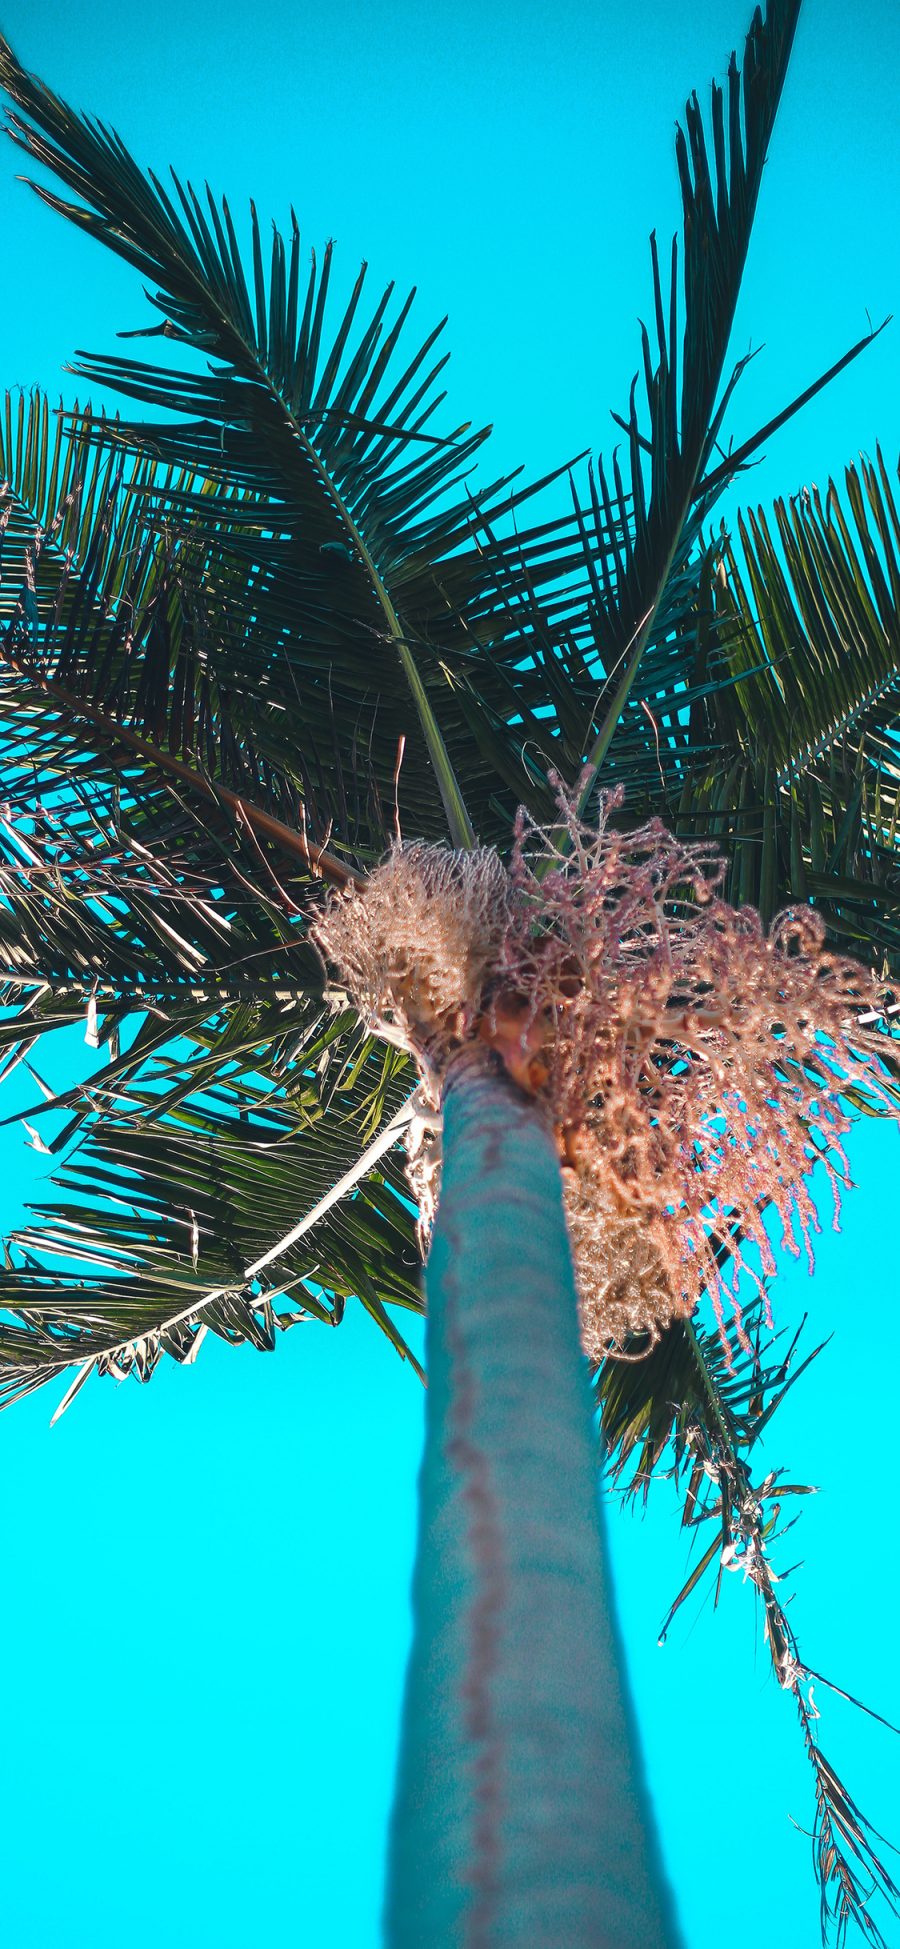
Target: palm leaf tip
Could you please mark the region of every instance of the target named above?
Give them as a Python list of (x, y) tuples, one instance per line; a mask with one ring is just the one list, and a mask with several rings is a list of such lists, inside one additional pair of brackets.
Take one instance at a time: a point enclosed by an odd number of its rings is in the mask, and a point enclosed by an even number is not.
[[(635, 379), (627, 417), (618, 419), (628, 436), (627, 477), (614, 457), (611, 482), (602, 461), (598, 463), (595, 505), (611, 531), (615, 508), (631, 507), (631, 516), (614, 555), (609, 586), (598, 593), (594, 615), (595, 649), (608, 676), (597, 714), (599, 721), (578, 787), (582, 812), (608, 752), (653, 633), (669, 635), (678, 617), (677, 575), (694, 539), (691, 512), (731, 387), (717, 412), (716, 405), (767, 152), (786, 75), (799, 12), (799, 0), (771, 0), (764, 16), (758, 8), (753, 17), (740, 69), (733, 55), (725, 90), (712, 84), (709, 140), (697, 96), (692, 96), (676, 134), (676, 155), (683, 205), (684, 323), (678, 334), (678, 244), (673, 244), (668, 295), (665, 291), (655, 236), (651, 240), (655, 349), (642, 325), (642, 360), (648, 431), (638, 423)], [(660, 618), (663, 604), (672, 612)]]

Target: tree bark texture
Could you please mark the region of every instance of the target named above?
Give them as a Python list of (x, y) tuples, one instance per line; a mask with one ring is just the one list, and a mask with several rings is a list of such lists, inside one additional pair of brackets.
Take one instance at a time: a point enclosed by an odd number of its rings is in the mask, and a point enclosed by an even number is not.
[(498, 1070), (470, 1067), (453, 1072), (445, 1095), (442, 1193), (426, 1272), (428, 1396), (417, 1558), (413, 1584), (414, 1640), (407, 1680), (389, 1863), (385, 1932), (389, 1949), (673, 1949), (679, 1939), (660, 1863), (612, 1606), (598, 1493), (598, 1455), (554, 1142), (537, 1108)]

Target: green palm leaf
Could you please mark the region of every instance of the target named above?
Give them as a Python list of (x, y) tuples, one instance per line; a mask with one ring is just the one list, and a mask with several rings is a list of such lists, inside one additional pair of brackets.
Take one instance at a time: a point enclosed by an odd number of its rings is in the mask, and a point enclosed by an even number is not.
[(728, 897), (758, 906), (766, 918), (791, 901), (815, 901), (841, 949), (894, 969), (900, 966), (900, 526), (889, 472), (879, 449), (875, 465), (866, 460), (846, 470), (844, 502), (833, 484), (775, 504), (773, 522), (760, 510), (738, 518), (739, 549), (726, 541), (711, 596), (707, 654), (726, 679), (700, 703), (690, 732), (716, 752), (706, 768), (687, 761), (674, 802), (681, 830), (714, 833), (730, 857)]
[[(392, 361), (410, 300), (387, 331), (383, 327), (391, 291), (353, 339), (361, 278), (326, 350), (324, 332), (331, 251), (300, 293), (300, 236), (295, 222), (288, 246), (276, 231), (266, 279), (257, 213), (251, 209), (252, 299), (240, 260), (230, 210), (175, 183), (172, 197), (135, 165), (117, 137), (74, 113), (21, 69), (5, 44), (0, 55), (0, 78), (23, 112), (11, 118), (15, 137), (84, 201), (75, 204), (42, 187), (44, 199), (120, 253), (154, 283), (163, 336), (216, 362), (203, 378), (130, 360), (92, 360), (86, 368), (125, 395), (190, 412), (187, 424), (122, 427), (118, 437), (223, 484), (213, 500), (178, 482), (158, 515), (204, 524), (205, 571), (230, 579), (239, 547), (248, 566), (245, 495), (258, 501), (257, 528), (250, 541), (244, 617), (253, 615), (258, 654), (269, 658), (269, 683), (281, 686), (325, 737), (338, 711), (344, 768), (350, 727), (364, 710), (375, 775), (383, 793), (393, 775), (398, 737), (408, 739), (406, 791), (418, 825), (433, 824), (430, 757), (454, 840), (467, 844), (472, 832), (437, 721), (435, 700), (455, 715), (459, 743), (466, 735), (439, 660), (447, 625), (448, 600), (436, 584), (435, 566), (475, 533), (478, 507), (510, 508), (497, 486), (473, 501), (459, 486), (485, 435), (460, 428), (443, 441), (422, 437), (440, 398), (433, 390), (444, 361), (432, 362), (435, 332), (404, 363)], [(466, 639), (456, 614), (461, 567), (454, 563), (451, 624), (461, 648)], [(469, 581), (485, 583), (484, 550), (470, 550)]]
[[(12, 1236), (0, 1282), (0, 1406), (77, 1368), (148, 1380), (163, 1352), (181, 1360), (194, 1358), (202, 1328), (270, 1350), (277, 1331), (306, 1318), (339, 1325), (347, 1298), (356, 1296), (402, 1355), (415, 1361), (387, 1309), (395, 1305), (421, 1312), (414, 1224), (393, 1149), (413, 1111), (403, 1109), (410, 1090), (401, 1065), (364, 1043), (347, 1019), (337, 1039), (307, 1030), (301, 1053), (285, 1059), (284, 1030), (275, 1045), (282, 1060), (279, 1089), (243, 1088), (246, 1063), (214, 1088), (201, 1054), (171, 1055), (145, 1064), (141, 1087), (132, 1080), (100, 1127), (95, 1126), (54, 1180), (68, 1197), (36, 1208), (36, 1221)], [(364, 1141), (375, 1114), (381, 1128), (369, 1150)], [(330, 1046), (336, 1077), (321, 1059)], [(285, 1295), (292, 1301), (287, 1314), (275, 1304)]]
[[(279, 847), (310, 863), (293, 741), (283, 722), (283, 707), (272, 700), (261, 661), (238, 655), (230, 620), (228, 591), (204, 578), (196, 535), (160, 528), (153, 510), (174, 476), (145, 455), (129, 460), (115, 440), (115, 424), (85, 412), (72, 433), (59, 411), (53, 433), (47, 401), (36, 393), (14, 413), (9, 395), (0, 443), (0, 562), (0, 670), (7, 669), (6, 696), (15, 721), (27, 710), (34, 734), (48, 748), (56, 738), (62, 774), (117, 780), (126, 764), (174, 779), (207, 803), (235, 814), (238, 803), (259, 836), (279, 835)], [(355, 739), (350, 746), (359, 802), (359, 760)], [(195, 491), (202, 499), (203, 483), (194, 476)], [(312, 817), (319, 817), (311, 787)]]
[[(628, 438), (627, 482), (634, 522), (623, 538), (613, 585), (598, 589), (595, 616), (596, 647), (608, 676), (603, 714), (581, 782), (582, 804), (608, 751), (672, 574), (681, 568), (690, 547), (684, 531), (696, 498), (703, 497), (702, 480), (735, 379), (716, 406), (765, 160), (784, 81), (799, 10), (798, 0), (771, 0), (764, 18), (758, 9), (749, 32), (741, 71), (732, 55), (726, 94), (714, 83), (711, 98), (711, 145), (695, 94), (687, 104), (685, 126), (676, 132), (676, 153), (683, 204), (684, 320), (678, 335), (678, 257), (675, 243), (666, 292), (654, 237), (652, 246), (655, 349), (642, 326), (643, 381), (648, 432), (639, 427), (634, 380), (627, 418), (620, 422)], [(596, 500), (608, 519), (612, 501), (606, 470), (599, 466)], [(612, 472), (616, 499), (625, 499), (626, 482), (614, 457)]]
[[(583, 764), (565, 774), (578, 782), (582, 807), (599, 775), (606, 786), (624, 782), (630, 797), (655, 797), (661, 778), (666, 792), (691, 752), (685, 730), (685, 717), (706, 694), (711, 680), (702, 655), (702, 614), (714, 553), (702, 529), (716, 500), (768, 438), (869, 345), (884, 327), (871, 331), (799, 395), (716, 464), (711, 464), (746, 357), (739, 360), (724, 386), (722, 379), (761, 181), (799, 13), (795, 0), (776, 0), (753, 17), (741, 69), (732, 55), (726, 92), (713, 83), (708, 132), (695, 94), (675, 135), (683, 212), (681, 251), (684, 293), (679, 317), (679, 250), (674, 239), (667, 286), (654, 237), (651, 241), (654, 338), (641, 326), (642, 372), (633, 382), (627, 417), (612, 415), (627, 437), (626, 457), (589, 469), (588, 507), (579, 513), (593, 598), (578, 650), (597, 683), (589, 721), (583, 728)], [(643, 418), (638, 414), (638, 385), (643, 392)]]

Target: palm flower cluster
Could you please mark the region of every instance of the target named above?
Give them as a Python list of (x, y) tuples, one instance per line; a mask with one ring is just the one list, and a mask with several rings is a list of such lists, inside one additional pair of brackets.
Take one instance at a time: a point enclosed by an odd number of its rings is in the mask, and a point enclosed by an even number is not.
[[(622, 793), (608, 793), (589, 828), (559, 787), (560, 824), (545, 829), (520, 810), (508, 867), (487, 848), (464, 854), (426, 845), (396, 846), (362, 891), (333, 897), (314, 931), (373, 1030), (411, 1050), (435, 1104), (446, 1068), (468, 1050), (490, 1045), (551, 1119), (559, 1148), (586, 1354), (646, 1350), (674, 1317), (691, 1314), (706, 1289), (723, 1323), (724, 1266), (731, 1265), (731, 1305), (741, 1330), (736, 1286), (745, 1269), (759, 1286), (776, 1268), (763, 1214), (770, 1205), (779, 1214), (783, 1247), (797, 1255), (819, 1227), (808, 1178), (818, 1162), (831, 1180), (836, 1222), (847, 1169), (842, 1140), (850, 1124), (848, 1097), (894, 1115), (900, 1100), (884, 1063), (886, 994), (861, 967), (824, 949), (824, 923), (808, 908), (787, 910), (766, 933), (754, 908), (735, 909), (720, 896), (724, 865), (711, 846), (677, 839), (656, 819), (631, 832), (614, 828)], [(411, 1176), (428, 1215), (434, 1203), (435, 1151), (418, 1140)]]
[(370, 874), (363, 888), (331, 898), (312, 935), (323, 952), (338, 968), (354, 1002), (378, 1035), (412, 1053), (433, 1085), (437, 1082), (448, 1055), (477, 1030), (489, 978), (501, 955), (510, 925), (508, 871), (494, 849), (478, 847), (464, 853), (421, 842), (404, 845), (398, 841), (380, 866)]

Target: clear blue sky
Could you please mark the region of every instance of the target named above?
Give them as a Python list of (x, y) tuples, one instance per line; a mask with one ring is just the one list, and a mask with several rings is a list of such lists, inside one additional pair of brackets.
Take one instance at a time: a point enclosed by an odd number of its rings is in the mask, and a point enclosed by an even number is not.
[[(94, 1382), (51, 1435), (49, 1395), (21, 1404), (0, 1423), (4, 1500), (0, 1592), (6, 1677), (0, 1788), (0, 1872), (9, 1949), (148, 1949), (162, 1938), (169, 1949), (375, 1949), (396, 1724), (406, 1646), (421, 1394), (414, 1379), (352, 1306), (339, 1333), (300, 1327), (268, 1358), (206, 1342), (195, 1369), (161, 1368), (149, 1389)], [(688, 90), (719, 74), (750, 20), (746, 0), (452, 4), (450, 0), (353, 0), (342, 7), (227, 0), (94, 0), (90, 9), (53, 0), (7, 0), (1, 22), (23, 59), (63, 93), (115, 123), (143, 161), (201, 177), (283, 219), (293, 199), (310, 243), (336, 236), (345, 289), (364, 254), (381, 282), (418, 283), (420, 328), (451, 310), (452, 396), (463, 417), (495, 421), (496, 472), (522, 459), (530, 473), (611, 436), (608, 406), (622, 407), (638, 350), (636, 315), (648, 306), (648, 229), (668, 235), (678, 215), (671, 128)], [(686, 1607), (660, 1651), (657, 1626), (685, 1571), (685, 1550), (665, 1484), (645, 1521), (612, 1517), (621, 1604), (652, 1784), (689, 1949), (816, 1949), (817, 1903), (802, 1826), (811, 1823), (811, 1787), (790, 1702), (774, 1689), (751, 1590), (729, 1579), (721, 1612)], [(895, 1409), (897, 1132), (863, 1127), (850, 1146), (859, 1189), (846, 1202), (841, 1237), (824, 1231), (814, 1282), (791, 1264), (775, 1291), (778, 1322), (835, 1338), (773, 1425), (769, 1458), (822, 1485), (784, 1551), (805, 1558), (792, 1614), (807, 1659), (900, 1720), (895, 1642), (898, 1581), (892, 1538)], [(766, 343), (744, 381), (731, 426), (742, 438), (888, 311), (900, 309), (899, 12), (885, 0), (808, 0), (763, 192), (733, 350)], [(138, 281), (44, 211), (15, 180), (16, 154), (0, 150), (4, 275), (2, 382), (67, 386), (60, 368), (76, 347), (111, 351), (114, 329), (143, 321)], [(773, 444), (751, 487), (763, 499), (834, 471), (880, 436), (892, 462), (900, 446), (900, 324)], [(824, 1746), (878, 1826), (897, 1832), (899, 1744), (820, 1690)], [(44, 1163), (3, 1131), (4, 1221), (14, 1223)]]

